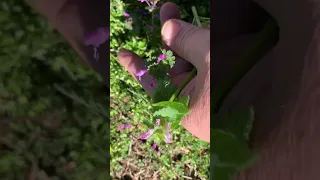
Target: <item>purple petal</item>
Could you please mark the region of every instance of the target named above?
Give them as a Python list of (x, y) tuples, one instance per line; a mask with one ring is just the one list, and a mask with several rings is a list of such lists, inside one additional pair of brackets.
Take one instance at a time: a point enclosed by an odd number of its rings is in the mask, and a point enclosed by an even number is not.
[(147, 72), (149, 71), (147, 70), (141, 70), (137, 72), (136, 75), (136, 77), (137, 75), (139, 79), (141, 82), (141, 76), (142, 76)]
[(118, 127), (119, 132), (120, 131), (124, 129), (125, 127), (125, 125), (122, 125)]
[(168, 122), (167, 127), (167, 131), (170, 132), (171, 130), (171, 124), (172, 123)]
[(153, 32), (154, 31), (154, 27), (151, 23), (150, 25), (150, 31)]
[(145, 2), (149, 5), (147, 6), (151, 6), (148, 0), (137, 0), (143, 3), (144, 2)]
[(149, 86), (151, 87), (149, 88), (153, 88), (155, 85), (155, 78), (153, 78)]
[(128, 13), (124, 12), (124, 17), (130, 17), (130, 15)]
[(168, 133), (169, 134), (165, 135), (165, 139), (166, 143), (172, 143), (172, 134)]
[(88, 33), (85, 37), (84, 45), (92, 45), (96, 47), (97, 47), (105, 42), (109, 39), (110, 35), (110, 31), (108, 27), (100, 27), (102, 28), (98, 28), (96, 31)]
[(131, 128), (131, 125), (129, 124), (125, 124), (125, 128), (127, 129)]
[(158, 127), (160, 124), (160, 119), (156, 119), (156, 126), (154, 127)]
[(152, 150), (155, 150), (157, 146), (156, 142), (154, 142), (152, 146)]
[(168, 56), (165, 54), (161, 54), (158, 58), (157, 63), (161, 63), (159, 62), (163, 60)]
[(157, 156), (160, 156), (160, 149), (157, 153)]
[(155, 0), (152, 0), (151, 4), (152, 4), (151, 8), (152, 6), (152, 9), (156, 8), (156, 5)]
[(150, 138), (154, 131), (155, 130), (150, 129), (149, 130), (141, 135), (139, 139), (142, 140), (146, 140)]

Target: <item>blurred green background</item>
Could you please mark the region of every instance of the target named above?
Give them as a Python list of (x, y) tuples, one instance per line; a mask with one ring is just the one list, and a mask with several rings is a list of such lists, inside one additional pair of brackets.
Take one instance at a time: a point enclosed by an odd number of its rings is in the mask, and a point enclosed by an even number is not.
[[(111, 86), (111, 102), (110, 111), (111, 131), (110, 136), (112, 149), (111, 156), (111, 176), (115, 179), (127, 178), (154, 179), (209, 179), (209, 143), (198, 140), (181, 127), (181, 131), (174, 136), (174, 144), (164, 148), (169, 148), (172, 153), (168, 154), (163, 154), (159, 157), (156, 156), (156, 152), (151, 149), (151, 142), (144, 143), (138, 140), (139, 136), (148, 129), (142, 123), (143, 120), (150, 120), (150, 106), (149, 99), (139, 84), (121, 67), (117, 61), (117, 53), (122, 47), (133, 51), (142, 57), (146, 60), (158, 55), (159, 48), (161, 47), (160, 31), (159, 8), (152, 16), (146, 9), (146, 3), (141, 3), (135, 0), (111, 0), (110, 20), (111, 34), (110, 44), (111, 52), (110, 80)], [(210, 17), (209, 7), (209, 1), (173, 0), (179, 6), (182, 18), (188, 22), (192, 22), (193, 16), (191, 10), (191, 6), (195, 6), (200, 16)], [(118, 131), (118, 126), (126, 123), (130, 123), (133, 127), (122, 131)], [(133, 25), (125, 22), (124, 12), (130, 13), (133, 21)], [(150, 24), (154, 25), (154, 32), (150, 31)], [(167, 1), (160, 1), (160, 5)]]
[(73, 179), (78, 180), (105, 179), (108, 174), (108, 147), (106, 139), (107, 133), (107, 124), (101, 113), (108, 113), (108, 98), (109, 90), (104, 86), (98, 74), (88, 67), (70, 47), (63, 38), (48, 25), (47, 21), (35, 13), (21, 0), (8, 0), (0, 2), (0, 117), (0, 180), (39, 179), (43, 180), (50, 179)]

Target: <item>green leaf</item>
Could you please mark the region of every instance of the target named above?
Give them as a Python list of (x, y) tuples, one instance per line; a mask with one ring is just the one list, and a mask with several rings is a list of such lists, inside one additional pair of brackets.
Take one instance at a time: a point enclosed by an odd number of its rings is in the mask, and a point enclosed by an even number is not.
[(178, 102), (165, 101), (161, 101), (163, 102), (159, 102), (152, 105), (155, 107), (169, 107), (177, 111), (178, 113), (183, 114), (187, 114), (189, 111), (187, 106), (182, 103)]
[(152, 105), (155, 106), (153, 107), (160, 108), (159, 110), (155, 111), (154, 116), (159, 116), (168, 118), (168, 121), (171, 122), (176, 121), (176, 120), (180, 121), (183, 117), (184, 116), (189, 113), (188, 107), (186, 106), (182, 103), (178, 102), (163, 101)]
[(211, 148), (211, 155), (213, 159), (213, 162), (214, 166), (223, 167), (243, 168), (248, 166), (249, 165), (256, 159), (256, 155), (250, 151), (246, 142), (242, 140), (237, 138), (237, 137), (230, 133), (219, 129), (211, 129), (211, 146), (215, 148)]
[(171, 128), (172, 130), (173, 128), (173, 130), (177, 128), (178, 128), (181, 122), (182, 121), (174, 121), (173, 123), (172, 121)]
[(215, 128), (220, 129), (226, 130), (226, 131), (230, 132), (235, 135), (239, 138), (243, 138), (247, 141), (248, 141), (254, 119), (254, 112), (252, 107), (244, 109), (221, 116), (221, 118), (216, 118), (218, 119), (215, 124)]
[(189, 105), (190, 100), (190, 96), (181, 96), (177, 98), (176, 101), (181, 103), (188, 107)]
[(163, 101), (168, 101), (172, 95), (173, 95), (176, 90), (176, 86), (175, 88), (172, 83), (168, 81), (162, 80), (161, 81), (157, 81), (157, 85), (159, 85), (153, 90), (152, 97), (152, 101), (155, 103)]
[(172, 108), (168, 107), (166, 107), (154, 112), (153, 116), (157, 117), (158, 116), (165, 117), (163, 118), (168, 118), (168, 121), (171, 122), (176, 120), (178, 116), (179, 112), (176, 110)]

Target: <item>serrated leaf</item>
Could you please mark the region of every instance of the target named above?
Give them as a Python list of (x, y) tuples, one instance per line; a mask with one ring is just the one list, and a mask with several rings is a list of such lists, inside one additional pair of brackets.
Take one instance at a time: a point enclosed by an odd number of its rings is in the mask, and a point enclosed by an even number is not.
[(216, 121), (215, 126), (216, 128), (225, 130), (235, 135), (239, 138), (243, 138), (247, 141), (248, 141), (254, 119), (254, 112), (252, 107), (244, 109), (238, 111), (227, 114), (222, 116)]
[(164, 107), (166, 108), (163, 108), (154, 112), (153, 116), (157, 117), (158, 116), (165, 117), (163, 118), (168, 118), (168, 121), (171, 122), (176, 120), (179, 113), (178, 111), (174, 109), (169, 107)]
[(173, 56), (173, 52), (169, 50), (166, 52), (167, 56)]
[(211, 155), (214, 161), (213, 164), (218, 167), (223, 167), (242, 168), (246, 167), (252, 163), (256, 158), (256, 155), (250, 151), (246, 142), (242, 140), (237, 138), (237, 137), (230, 133), (219, 129), (211, 129), (211, 146), (214, 148), (211, 148)]
[(157, 78), (157, 80), (161, 80), (168, 79), (168, 72), (170, 68), (170, 65), (168, 64), (162, 63), (164, 61), (160, 61), (162, 62), (158, 64), (156, 64), (149, 66), (149, 73), (153, 76)]
[(158, 85), (157, 88), (154, 89), (152, 95), (152, 101), (155, 103), (163, 101), (165, 101), (169, 100), (176, 90), (176, 86), (175, 88), (172, 83), (162, 80), (164, 81), (158, 81)]
[(163, 102), (159, 102), (152, 105), (155, 107), (169, 107), (175, 110), (180, 114), (187, 114), (189, 112), (188, 108), (185, 104), (178, 102), (162, 101)]

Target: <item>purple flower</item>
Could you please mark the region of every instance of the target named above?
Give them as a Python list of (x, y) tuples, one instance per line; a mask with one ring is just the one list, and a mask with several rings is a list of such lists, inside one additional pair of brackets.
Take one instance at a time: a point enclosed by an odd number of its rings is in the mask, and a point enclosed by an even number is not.
[(168, 56), (165, 54), (161, 54), (158, 58), (157, 63), (161, 63), (159, 62), (163, 60)]
[(123, 124), (119, 126), (118, 129), (120, 131), (124, 129), (128, 129), (132, 126), (129, 124)]
[(137, 75), (139, 79), (140, 82), (141, 80), (141, 76), (142, 76), (147, 72), (149, 71), (146, 69), (145, 70), (141, 70), (136, 73), (136, 77)]
[(132, 21), (131, 17), (130, 19), (126, 19), (125, 22), (130, 23), (128, 22), (132, 22)]
[(86, 35), (85, 36), (84, 44), (87, 45), (91, 45), (93, 46), (94, 54), (95, 55), (93, 55), (96, 60), (99, 59), (99, 53), (97, 48), (102, 44), (107, 41), (110, 37), (110, 31), (108, 27), (103, 27), (99, 28), (95, 31), (91, 32)]
[(160, 119), (156, 119), (156, 126), (154, 127), (158, 127), (160, 124)]
[(165, 136), (165, 139), (166, 143), (172, 143), (172, 134), (170, 133), (171, 131), (171, 124), (170, 121), (167, 125), (167, 132)]
[(153, 24), (150, 24), (150, 31), (153, 32), (154, 31), (154, 27)]
[(172, 134), (168, 133), (165, 135), (165, 142), (168, 143), (173, 143), (172, 140)]
[(124, 17), (130, 17), (130, 15), (128, 13), (124, 12)]
[(150, 138), (154, 131), (153, 129), (149, 129), (149, 130), (141, 135), (139, 139), (142, 140), (146, 140)]
[(120, 125), (118, 128), (119, 131), (123, 130), (125, 127), (125, 125)]
[(171, 130), (171, 124), (172, 123), (168, 122), (167, 127), (167, 131), (170, 132)]
[(160, 150), (158, 150), (157, 155), (158, 156), (160, 156)]
[(155, 85), (155, 78), (153, 78), (149, 86), (151, 87), (149, 88), (153, 88)]
[(130, 124), (126, 124), (123, 126), (127, 129), (131, 128), (131, 125)]
[(88, 33), (85, 37), (84, 44), (87, 45), (94, 45), (92, 46), (97, 47), (99, 46), (108, 40), (110, 36), (110, 31), (108, 27), (102, 27), (100, 28), (99, 28), (95, 31)]
[(152, 150), (155, 150), (157, 146), (156, 142), (154, 142), (152, 146)]
[(137, 0), (143, 3), (144, 2), (145, 2), (149, 5), (147, 6), (151, 6), (150, 2), (147, 0)]

